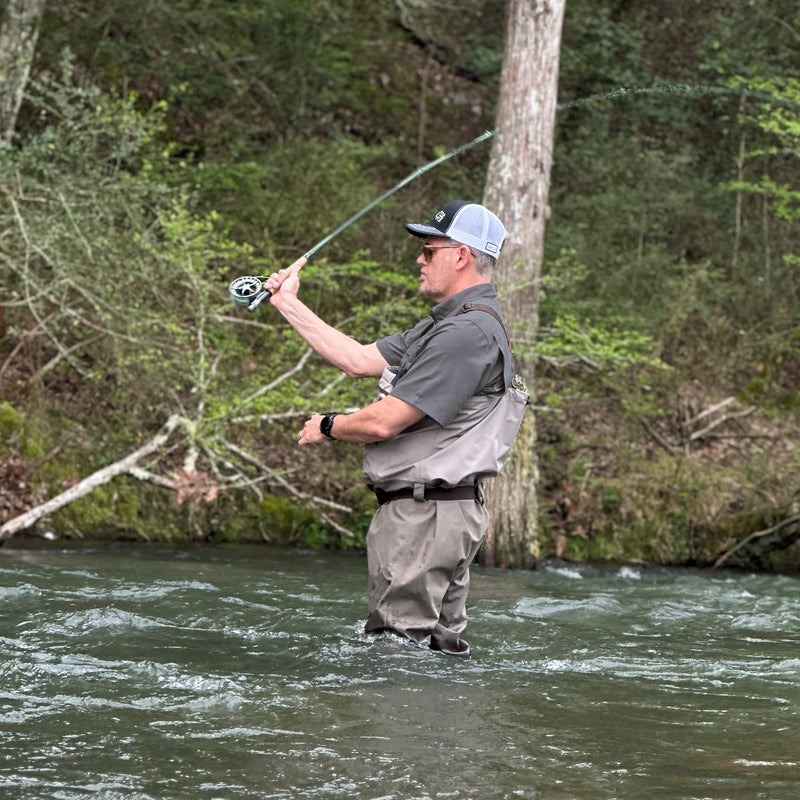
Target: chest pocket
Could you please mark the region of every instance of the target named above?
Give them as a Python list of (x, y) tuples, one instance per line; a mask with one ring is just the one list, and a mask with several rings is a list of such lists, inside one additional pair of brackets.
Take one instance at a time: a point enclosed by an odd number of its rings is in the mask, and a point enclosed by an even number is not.
[(420, 328), (418, 337), (407, 349), (396, 368), (392, 368), (395, 376), (392, 382), (403, 375), (407, 372), (427, 343), (428, 335), (435, 325), (435, 321), (432, 317), (428, 317), (426, 326)]

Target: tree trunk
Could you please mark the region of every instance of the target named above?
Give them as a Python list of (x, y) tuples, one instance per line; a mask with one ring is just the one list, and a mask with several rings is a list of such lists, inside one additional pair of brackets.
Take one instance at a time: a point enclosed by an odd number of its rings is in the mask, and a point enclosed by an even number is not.
[[(565, 0), (509, 0), (506, 41), (496, 125), (483, 202), (502, 219), (510, 233), (498, 263), (496, 278), (505, 317), (513, 340), (518, 346), (515, 352), (516, 367), (533, 395), (534, 379), (534, 348), (538, 325), (538, 297), (551, 167), (556, 108), (560, 44)], [(492, 522), (483, 558), (487, 564), (520, 568), (534, 568), (539, 554), (537, 507), (536, 429), (533, 413), (528, 414), (502, 474), (488, 485), (487, 496)]]
[(8, 0), (4, 3), (0, 3), (0, 139), (9, 142), (13, 135), (29, 74), (46, 0)]

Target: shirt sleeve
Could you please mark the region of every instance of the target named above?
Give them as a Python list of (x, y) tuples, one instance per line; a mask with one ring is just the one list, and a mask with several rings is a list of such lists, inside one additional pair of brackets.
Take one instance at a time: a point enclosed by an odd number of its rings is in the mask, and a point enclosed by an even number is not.
[(395, 333), (378, 340), (376, 345), (380, 353), (390, 366), (398, 366), (408, 349), (410, 344), (418, 338), (426, 328), (430, 327), (432, 320), (426, 317), (421, 320), (413, 327), (403, 332)]
[(376, 342), (377, 347), (380, 353), (390, 366), (398, 366), (401, 360), (406, 348), (404, 344), (404, 335), (401, 333), (396, 333), (381, 339)]
[(466, 401), (490, 384), (502, 368), (502, 356), (495, 342), (477, 324), (465, 317), (456, 320), (447, 319), (437, 325), (407, 371), (397, 378), (392, 390), (392, 395), (418, 408), (440, 425), (446, 425), (454, 418)]

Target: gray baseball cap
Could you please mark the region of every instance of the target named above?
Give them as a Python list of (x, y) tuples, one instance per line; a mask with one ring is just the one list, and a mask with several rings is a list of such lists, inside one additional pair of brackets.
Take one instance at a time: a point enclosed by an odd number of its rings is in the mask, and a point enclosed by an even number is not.
[(427, 224), (409, 223), (405, 227), (412, 235), (423, 238), (428, 236), (447, 237), (494, 257), (498, 256), (508, 232), (498, 217), (482, 205), (459, 200), (453, 200), (444, 205)]

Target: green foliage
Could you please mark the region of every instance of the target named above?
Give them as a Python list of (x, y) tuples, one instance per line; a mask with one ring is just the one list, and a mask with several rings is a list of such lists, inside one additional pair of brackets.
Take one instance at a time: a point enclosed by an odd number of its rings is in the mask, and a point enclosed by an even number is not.
[[(791, 78), (748, 80), (737, 78), (731, 84), (745, 93), (770, 100), (757, 102), (755, 110), (745, 109), (740, 116), (740, 121), (745, 126), (757, 128), (763, 135), (751, 144), (744, 155), (744, 162), (749, 173), (754, 168), (760, 172), (755, 180), (741, 179), (728, 182), (725, 186), (731, 192), (748, 192), (769, 199), (773, 206), (775, 215), (782, 221), (800, 221), (800, 181), (793, 187), (787, 176), (795, 177), (797, 163), (800, 158), (800, 80)], [(772, 164), (780, 169), (782, 179), (778, 180), (768, 173)], [(795, 169), (785, 170), (789, 160), (795, 162)]]
[(0, 405), (0, 441), (7, 442), (18, 432), (24, 423), (25, 415), (8, 402), (2, 402)]
[(64, 83), (45, 76), (33, 87), (32, 98), (53, 121), (21, 149), (6, 151), (0, 163), (0, 185), (5, 201), (0, 209), (4, 229), (8, 269), (3, 294), (45, 329), (55, 348), (59, 369), (69, 366), (84, 379), (107, 386), (112, 379), (119, 404), (136, 418), (138, 410), (148, 418), (172, 391), (177, 398), (206, 387), (214, 332), (208, 331), (211, 304), (222, 299), (221, 279), (229, 264), (249, 258), (249, 248), (227, 241), (216, 213), (193, 211), (185, 195), (151, 179), (151, 164), (165, 157), (157, 140), (164, 126), (160, 106), (144, 115), (136, 110), (134, 96), (111, 101), (97, 90), (75, 86), (66, 70)]
[[(565, 21), (563, 39), (564, 48), (561, 58), (561, 69), (571, 83), (570, 88), (578, 98), (625, 86), (646, 85), (651, 76), (643, 56), (644, 32), (636, 19), (624, 20), (613, 14), (611, 9), (592, 2), (571, 2), (565, 6)], [(589, 106), (585, 110), (591, 115), (597, 109)]]
[[(225, 291), (231, 278), (282, 268), (415, 167), (491, 128), (503, 43), (506, 0), (466, 0), (445, 16), (438, 2), (187, 0), (74, 0), (49, 6), (14, 146), (0, 149), (0, 285), (6, 320), (0, 346), (4, 399), (0, 421), (5, 443), (41, 457), (59, 444), (68, 463), (41, 466), (52, 486), (76, 477), (74, 463), (106, 464), (129, 452), (176, 410), (184, 420), (161, 467), (168, 476), (186, 460), (212, 471), (225, 487), (246, 484), (256, 470), (232, 455), (231, 442), (321, 496), (345, 495), (357, 482), (357, 449), (331, 448), (324, 471), (293, 472), (295, 425), (310, 411), (361, 406), (373, 396), (370, 382), (347, 382), (313, 355), (266, 304), (254, 315), (232, 309)], [(573, 421), (570, 430), (540, 446), (546, 488), (579, 474), (599, 515), (594, 539), (570, 538), (568, 555), (689, 559), (714, 542), (712, 498), (735, 490), (717, 473), (705, 492), (703, 468), (673, 479), (676, 461), (638, 462), (640, 417), (662, 423), (687, 382), (705, 396), (738, 395), (777, 417), (797, 413), (798, 223), (798, 28), (796, 3), (784, 0), (692, 4), (689, 20), (675, 4), (574, 1), (566, 5), (559, 85), (560, 103), (551, 190), (538, 347), (544, 400)], [(365, 342), (413, 323), (427, 308), (418, 296), (414, 254), (401, 223), (428, 215), (444, 197), (481, 197), (489, 146), (471, 150), (421, 178), (337, 237), (303, 273), (303, 299), (328, 321)], [(136, 484), (137, 508), (120, 484), (96, 500), (76, 507), (85, 519), (141, 534), (164, 520), (164, 536), (270, 538), (272, 525), (288, 540), (337, 547), (343, 541), (297, 502), (272, 494), (224, 492), (212, 509), (172, 508), (162, 489)], [(612, 448), (607, 475), (595, 474), (585, 451)], [(369, 510), (355, 499), (352, 526), (360, 532)], [(612, 434), (601, 429), (604, 418), (634, 427)]]
[(581, 321), (569, 313), (557, 317), (549, 327), (543, 330), (538, 350), (539, 356), (559, 365), (579, 360), (598, 370), (611, 371), (621, 371), (631, 366), (640, 365), (666, 369), (667, 365), (653, 355), (654, 343), (650, 337), (634, 330), (623, 330), (615, 324), (615, 320), (604, 320), (600, 325), (585, 321)]
[(797, 58), (797, 29), (798, 25), (797, 4), (792, 0), (749, 0), (733, 4), (734, 13), (720, 14), (699, 48), (702, 70), (713, 77), (739, 75), (749, 78), (764, 78), (776, 75), (791, 77), (800, 77), (800, 69)]
[[(294, 139), (275, 147), (255, 160), (226, 163), (203, 160), (186, 163), (180, 174), (172, 176), (183, 183), (190, 181), (198, 203), (216, 208), (229, 222), (232, 235), (247, 240), (274, 260), (279, 253), (290, 259), (300, 255), (342, 222), (378, 193), (373, 175), (375, 164), (395, 156), (393, 146), (368, 147), (360, 142), (344, 140), (331, 143), (304, 139)], [(325, 253), (350, 253), (359, 230), (357, 226), (347, 231)]]
[[(103, 417), (87, 429), (87, 436), (105, 444), (93, 460), (96, 469), (123, 456), (148, 428), (157, 426), (176, 411), (182, 416), (187, 462), (194, 465), (201, 450), (209, 466), (231, 461), (227, 439), (252, 447), (252, 432), (241, 435), (241, 426), (261, 419), (298, 420), (318, 409), (356, 407), (370, 401), (375, 387), (344, 382), (333, 368), (295, 369), (307, 348), (287, 326), (270, 327), (234, 316), (226, 286), (235, 274), (267, 273), (277, 267), (255, 256), (252, 246), (232, 240), (226, 217), (205, 205), (192, 175), (165, 139), (164, 104), (142, 112), (134, 95), (111, 99), (94, 87), (80, 85), (66, 60), (60, 79), (44, 74), (32, 87), (30, 102), (41, 106), (43, 125), (20, 148), (3, 151), (0, 178), (4, 201), (0, 208), (9, 267), (2, 288), (19, 330), (42, 328), (48, 336), (39, 343), (41, 370), (27, 377), (53, 403), (63, 382), (78, 382), (71, 403), (100, 395)], [(306, 268), (303, 293), (329, 319), (368, 339), (410, 324), (421, 311), (412, 274), (358, 256), (345, 264), (320, 262)], [(120, 498), (99, 492), (99, 499), (85, 499), (62, 518), (68, 528), (76, 517), (92, 528), (139, 529), (132, 521), (139, 513)], [(304, 541), (319, 546), (333, 540), (327, 526), (303, 524)], [(360, 174), (356, 153), (363, 149), (353, 145), (349, 158), (340, 160), (341, 174)], [(120, 426), (109, 448), (108, 427)], [(331, 203), (337, 200), (331, 181)]]
[(670, 367), (659, 357), (659, 345), (650, 334), (635, 327), (633, 315), (604, 314), (593, 318), (587, 315), (597, 312), (583, 299), (583, 282), (589, 278), (589, 267), (577, 260), (575, 251), (566, 251), (551, 265), (551, 270), (543, 280), (540, 308), (541, 324), (537, 347), (538, 357), (549, 367), (558, 369), (563, 375), (560, 392), (545, 399), (549, 406), (561, 405), (571, 397), (585, 397), (601, 386), (618, 394), (625, 408), (636, 413), (655, 413), (657, 406), (652, 387), (657, 378), (670, 371)]

